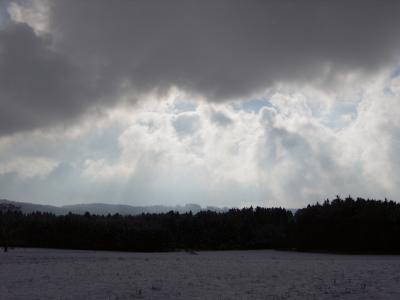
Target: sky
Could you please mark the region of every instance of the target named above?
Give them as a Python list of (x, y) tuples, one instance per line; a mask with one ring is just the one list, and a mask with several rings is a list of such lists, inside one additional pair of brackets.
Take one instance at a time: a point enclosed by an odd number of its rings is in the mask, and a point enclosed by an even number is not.
[(141, 205), (198, 203), (203, 206), (277, 206), (297, 208), (338, 195), (400, 200), (400, 1), (389, 0), (307, 1), (203, 0), (140, 1), (130, 0), (0, 0), (0, 197), (12, 200), (56, 205), (99, 202)]

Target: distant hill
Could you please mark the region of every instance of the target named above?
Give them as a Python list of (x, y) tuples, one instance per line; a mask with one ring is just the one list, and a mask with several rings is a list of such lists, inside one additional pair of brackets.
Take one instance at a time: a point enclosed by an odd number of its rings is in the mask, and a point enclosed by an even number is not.
[(191, 212), (195, 214), (196, 213), (203, 210), (209, 210), (219, 212), (224, 212), (230, 209), (226, 207), (220, 208), (218, 207), (208, 206), (204, 208), (197, 204), (187, 204), (183, 206), (178, 205), (174, 206), (155, 205), (153, 206), (137, 206), (114, 204), (96, 203), (84, 204), (68, 205), (62, 206), (44, 205), (25, 202), (10, 201), (5, 199), (0, 199), (0, 204), (4, 203), (11, 204), (18, 206), (23, 213), (40, 212), (45, 212), (52, 213), (56, 215), (65, 215), (70, 212), (76, 214), (83, 214), (87, 212), (99, 215), (115, 214), (117, 213), (123, 215), (138, 215), (144, 213), (165, 213), (171, 211), (182, 213)]

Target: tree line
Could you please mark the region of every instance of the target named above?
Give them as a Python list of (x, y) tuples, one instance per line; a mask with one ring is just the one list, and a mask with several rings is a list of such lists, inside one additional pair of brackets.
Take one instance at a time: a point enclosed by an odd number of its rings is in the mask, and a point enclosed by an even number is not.
[(349, 252), (354, 253), (400, 253), (400, 204), (393, 201), (383, 201), (358, 198), (353, 200), (350, 196), (344, 199), (338, 198), (310, 205), (305, 208), (297, 210), (295, 214), (283, 208), (252, 208), (232, 209), (226, 212), (201, 211), (196, 214), (171, 212), (158, 214), (147, 214), (123, 216), (119, 214), (110, 215), (94, 215), (87, 213), (83, 215), (69, 214), (61, 216), (39, 212), (24, 214), (15, 206), (0, 207), (0, 243), (6, 251), (8, 247), (37, 247), (129, 251), (215, 250), (252, 249), (283, 249), (305, 251)]

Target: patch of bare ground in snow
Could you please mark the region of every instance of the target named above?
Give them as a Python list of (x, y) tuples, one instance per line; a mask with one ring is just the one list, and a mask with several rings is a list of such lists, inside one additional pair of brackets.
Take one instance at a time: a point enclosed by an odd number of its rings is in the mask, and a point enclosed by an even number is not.
[(273, 251), (225, 251), (199, 252), (195, 255), (187, 252), (161, 253), (136, 253), (35, 249), (16, 249), (6, 253), (0, 253), (0, 299), (8, 300), (39, 299), (308, 299), (400, 299), (400, 256), (364, 256), (302, 253)]

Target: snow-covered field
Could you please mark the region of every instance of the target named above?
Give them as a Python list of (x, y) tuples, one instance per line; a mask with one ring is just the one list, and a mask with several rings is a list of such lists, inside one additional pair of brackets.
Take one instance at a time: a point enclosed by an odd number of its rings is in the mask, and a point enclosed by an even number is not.
[(6, 253), (0, 252), (0, 299), (164, 299), (400, 299), (400, 256), (360, 256), (300, 253), (273, 251), (240, 251), (198, 252), (197, 255), (184, 252), (168, 253), (134, 253), (33, 249), (16, 249)]

